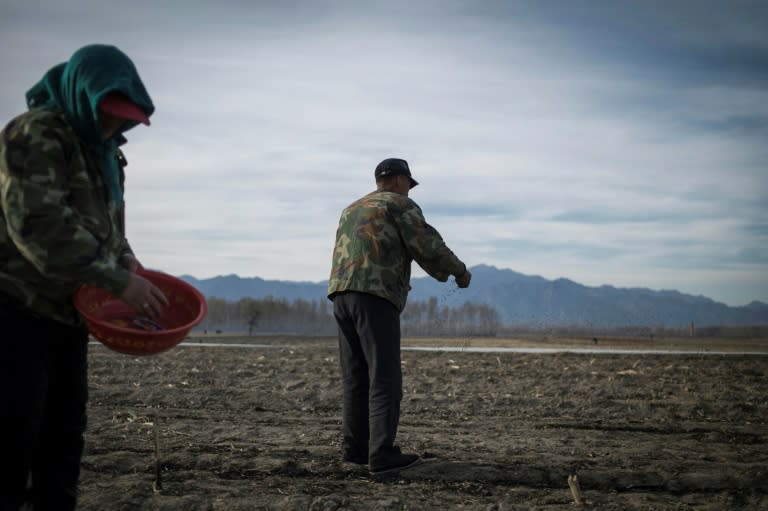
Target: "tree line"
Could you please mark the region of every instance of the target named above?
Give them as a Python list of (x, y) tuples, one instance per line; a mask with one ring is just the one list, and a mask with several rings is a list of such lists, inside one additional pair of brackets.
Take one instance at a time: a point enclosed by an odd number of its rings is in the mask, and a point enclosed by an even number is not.
[[(335, 335), (337, 331), (333, 313), (333, 304), (327, 299), (314, 300), (298, 299), (292, 300), (269, 296), (261, 299), (247, 298), (231, 301), (215, 297), (207, 297), (208, 313), (198, 329), (207, 333), (236, 332), (250, 335), (278, 333), (282, 334)], [(467, 302), (457, 307), (441, 305), (435, 296), (425, 301), (409, 301), (401, 316), (401, 331), (403, 336), (495, 336), (500, 328), (498, 313), (490, 305)]]

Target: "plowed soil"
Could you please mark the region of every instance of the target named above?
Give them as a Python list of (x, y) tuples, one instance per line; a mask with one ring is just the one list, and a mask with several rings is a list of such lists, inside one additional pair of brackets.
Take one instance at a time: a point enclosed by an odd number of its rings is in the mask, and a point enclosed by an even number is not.
[[(340, 384), (337, 354), (333, 339), (263, 338), (256, 342), (277, 345), (271, 348), (203, 347), (185, 343), (168, 352), (147, 358), (122, 355), (97, 344), (91, 347), (89, 421), (80, 490), (80, 510), (326, 510), (577, 509), (567, 479), (576, 474), (586, 509), (617, 510), (683, 509), (699, 510), (768, 509), (768, 355), (712, 355), (699, 352), (723, 347), (686, 342), (691, 354), (521, 353), (403, 352), (404, 395), (398, 443), (404, 450), (421, 454), (425, 462), (388, 480), (371, 478), (365, 468), (340, 462)], [(767, 352), (768, 344), (761, 340), (747, 347)], [(728, 351), (738, 348), (736, 342), (725, 342)]]

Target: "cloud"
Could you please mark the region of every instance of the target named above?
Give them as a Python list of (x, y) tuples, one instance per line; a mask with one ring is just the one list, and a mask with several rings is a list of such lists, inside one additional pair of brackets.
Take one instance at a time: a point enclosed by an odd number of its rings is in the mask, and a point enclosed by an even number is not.
[(35, 0), (6, 2), (0, 9), (0, 59), (15, 63), (13, 76), (0, 83), (0, 117), (7, 119), (22, 111), (24, 91), (50, 66), (67, 58), (77, 47), (90, 42), (114, 42), (134, 59), (157, 107), (151, 128), (140, 127), (128, 133), (128, 238), (147, 265), (200, 277), (229, 273), (279, 279), (322, 280), (328, 275), (334, 233), (341, 208), (373, 188), (373, 167), (386, 156), (406, 157), (421, 184), (411, 194), (457, 254), (471, 264), (485, 263), (552, 278), (565, 277), (591, 285), (607, 284), (679, 289), (735, 304), (768, 297), (768, 265), (764, 259), (768, 153), (768, 93), (765, 61), (768, 44), (765, 9), (761, 3), (637, 2), (345, 2), (189, 2), (184, 5), (136, 0), (129, 16), (116, 16), (123, 4), (80, 0), (57, 5)]

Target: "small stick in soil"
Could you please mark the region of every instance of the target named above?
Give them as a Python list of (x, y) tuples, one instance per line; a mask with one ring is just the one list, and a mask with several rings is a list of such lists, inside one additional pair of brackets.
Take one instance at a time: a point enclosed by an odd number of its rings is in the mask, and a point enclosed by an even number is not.
[(569, 486), (576, 505), (581, 507), (584, 503), (577, 475), (570, 475), (567, 480)]
[(162, 491), (160, 452), (159, 436), (158, 425), (158, 419), (156, 415), (154, 423), (153, 430), (155, 453), (155, 479), (153, 482), (153, 490), (156, 494)]

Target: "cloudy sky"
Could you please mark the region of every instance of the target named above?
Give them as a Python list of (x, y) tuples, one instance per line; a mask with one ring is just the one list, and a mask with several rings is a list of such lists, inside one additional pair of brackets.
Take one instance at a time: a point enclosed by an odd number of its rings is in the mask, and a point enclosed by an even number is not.
[(133, 59), (157, 107), (151, 127), (139, 127), (128, 133), (128, 238), (145, 266), (201, 278), (230, 273), (272, 279), (320, 281), (326, 279), (340, 209), (374, 188), (373, 169), (383, 157), (405, 157), (421, 185), (410, 194), (456, 254), (470, 265), (488, 264), (550, 279), (565, 277), (584, 284), (678, 290), (735, 305), (768, 298), (768, 4), (764, 1), (655, 0), (541, 1), (398, 0), (389, 2), (327, 0), (217, 1), (4, 0), (0, 5), (0, 124), (24, 111), (24, 93), (50, 66), (66, 60), (78, 47), (92, 43), (116, 44)]

